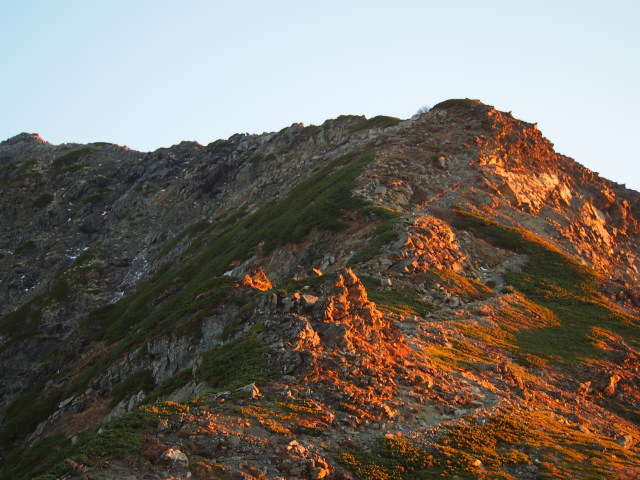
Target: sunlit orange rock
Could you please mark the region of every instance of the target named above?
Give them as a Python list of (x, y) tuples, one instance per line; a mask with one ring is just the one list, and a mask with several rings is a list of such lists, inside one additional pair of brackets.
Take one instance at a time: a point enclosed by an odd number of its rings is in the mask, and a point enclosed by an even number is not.
[(246, 274), (242, 281), (237, 286), (248, 286), (258, 290), (265, 291), (273, 288), (273, 285), (263, 270), (260, 268), (253, 271), (249, 274)]

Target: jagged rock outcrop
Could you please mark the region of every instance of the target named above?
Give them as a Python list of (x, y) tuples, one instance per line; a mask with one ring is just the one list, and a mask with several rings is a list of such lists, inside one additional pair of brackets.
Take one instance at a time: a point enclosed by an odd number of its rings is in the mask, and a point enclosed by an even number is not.
[(246, 274), (243, 279), (239, 285), (247, 286), (263, 291), (272, 289), (273, 285), (261, 268), (250, 274)]

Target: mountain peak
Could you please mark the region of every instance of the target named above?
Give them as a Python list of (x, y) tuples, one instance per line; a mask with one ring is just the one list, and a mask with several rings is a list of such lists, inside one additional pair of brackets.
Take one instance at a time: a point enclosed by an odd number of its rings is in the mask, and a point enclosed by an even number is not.
[(302, 478), (331, 480), (451, 477), (523, 479), (572, 477), (633, 478), (640, 465), (640, 220), (640, 195), (604, 179), (559, 153), (535, 126), (473, 99), (452, 99), (408, 120), (347, 115), (315, 125), (298, 124), (261, 135), (237, 134), (204, 146), (190, 141), (145, 154), (103, 143), (50, 145), (34, 134), (21, 134), (0, 144), (2, 183), (0, 262), (0, 416), (1, 478)]
[(49, 145), (52, 144), (42, 139), (40, 135), (36, 133), (29, 133), (23, 132), (8, 139), (1, 142), (0, 141), (0, 145), (13, 145), (21, 143), (41, 143)]

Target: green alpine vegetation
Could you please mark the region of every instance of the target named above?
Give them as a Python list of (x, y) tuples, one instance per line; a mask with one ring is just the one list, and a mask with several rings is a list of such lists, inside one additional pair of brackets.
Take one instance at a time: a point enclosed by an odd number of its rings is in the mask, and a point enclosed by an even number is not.
[(602, 356), (603, 352), (597, 348), (593, 341), (593, 329), (605, 329), (622, 336), (637, 345), (640, 338), (640, 320), (625, 313), (608, 301), (597, 289), (598, 276), (595, 272), (531, 233), (522, 229), (504, 226), (478, 215), (458, 210), (460, 216), (457, 227), (469, 229), (501, 246), (528, 255), (528, 260), (520, 271), (511, 271), (505, 276), (506, 281), (529, 300), (554, 313), (559, 321), (556, 325), (521, 330), (517, 334), (517, 344), (523, 353), (547, 358), (567, 364), (581, 362), (585, 359)]
[(368, 244), (361, 250), (353, 255), (347, 262), (346, 266), (351, 267), (360, 263), (364, 263), (370, 260), (382, 252), (382, 247), (398, 238), (398, 234), (394, 227), (399, 222), (400, 218), (398, 214), (392, 210), (383, 207), (375, 206), (367, 206), (361, 210), (361, 217), (382, 221), (374, 232), (374, 235)]

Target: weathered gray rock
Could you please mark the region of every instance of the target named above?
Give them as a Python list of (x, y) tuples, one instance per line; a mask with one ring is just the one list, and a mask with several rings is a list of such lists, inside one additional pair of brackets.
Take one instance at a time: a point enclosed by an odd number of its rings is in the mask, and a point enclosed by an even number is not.
[(171, 467), (172, 469), (181, 470), (187, 469), (189, 464), (189, 460), (187, 456), (180, 450), (176, 448), (170, 448), (161, 454), (159, 461)]

